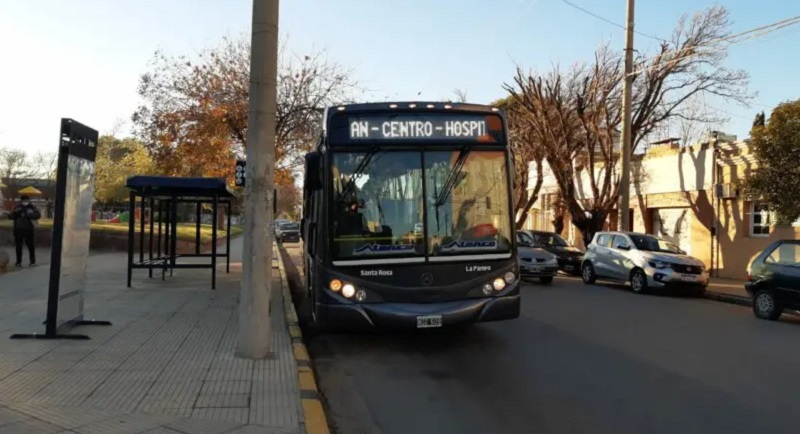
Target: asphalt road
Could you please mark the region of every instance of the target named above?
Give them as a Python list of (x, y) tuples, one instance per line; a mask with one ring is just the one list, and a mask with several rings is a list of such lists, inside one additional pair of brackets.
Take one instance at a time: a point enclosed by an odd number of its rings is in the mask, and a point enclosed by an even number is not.
[[(528, 285), (524, 288), (522, 314), (517, 320), (479, 325), (467, 331), (378, 335), (322, 335), (308, 343), (335, 430), (341, 434), (374, 433), (681, 433), (796, 433), (800, 427), (800, 319), (784, 316), (780, 322), (758, 321), (747, 308), (702, 299), (632, 294), (623, 287), (584, 285), (578, 280), (560, 277), (552, 286)], [(289, 245), (289, 253), (298, 252)]]

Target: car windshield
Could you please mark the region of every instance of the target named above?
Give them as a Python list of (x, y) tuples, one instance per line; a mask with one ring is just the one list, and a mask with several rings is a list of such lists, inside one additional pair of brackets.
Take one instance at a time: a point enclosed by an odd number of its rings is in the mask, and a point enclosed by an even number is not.
[(681, 249), (671, 242), (651, 236), (643, 235), (630, 235), (631, 240), (638, 250), (656, 252), (671, 253), (682, 254)]
[(535, 233), (534, 237), (536, 244), (549, 247), (568, 247), (571, 245), (559, 235), (554, 233)]
[(299, 230), (300, 227), (298, 223), (283, 223), (278, 226), (282, 230)]
[[(465, 153), (454, 151), (417, 152), (407, 151), (353, 152), (336, 152), (333, 157), (333, 236), (334, 256), (338, 259), (356, 259), (382, 257), (442, 256), (509, 252), (511, 247), (511, 229), (505, 151), (479, 151)], [(423, 218), (427, 212), (427, 229)], [(425, 172), (423, 180), (423, 160)]]

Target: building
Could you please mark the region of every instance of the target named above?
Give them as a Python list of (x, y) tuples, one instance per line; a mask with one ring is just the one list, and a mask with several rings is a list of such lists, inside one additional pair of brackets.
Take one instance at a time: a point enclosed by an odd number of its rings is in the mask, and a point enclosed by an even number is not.
[[(673, 241), (689, 254), (703, 261), (715, 277), (741, 279), (746, 278), (746, 268), (751, 259), (773, 241), (779, 239), (800, 239), (800, 222), (778, 224), (768, 205), (753, 198), (745, 197), (738, 186), (750, 171), (756, 170), (756, 163), (748, 141), (714, 132), (704, 142), (691, 146), (682, 147), (674, 140), (656, 142), (641, 155), (636, 155), (632, 162), (631, 209), (631, 230), (653, 234)], [(526, 224), (526, 228), (551, 230), (557, 186), (550, 173), (545, 168), (545, 181), (540, 193), (540, 197)], [(580, 234), (570, 223), (567, 214), (563, 235), (578, 246), (584, 247)], [(606, 228), (615, 229), (617, 224), (617, 213), (615, 209), (607, 219)], [(582, 179), (579, 185), (579, 197), (592, 198), (582, 187), (588, 185), (588, 179)], [(586, 178), (585, 171), (580, 174)]]

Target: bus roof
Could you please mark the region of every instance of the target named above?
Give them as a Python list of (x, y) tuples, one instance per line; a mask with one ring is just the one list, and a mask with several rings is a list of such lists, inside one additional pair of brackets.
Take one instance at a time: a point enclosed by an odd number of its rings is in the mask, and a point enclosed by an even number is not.
[(451, 102), (401, 101), (379, 102), (368, 103), (346, 104), (328, 107), (325, 110), (325, 119), (328, 120), (337, 112), (353, 113), (366, 112), (390, 112), (394, 111), (435, 112), (449, 111), (458, 112), (481, 113), (494, 113), (504, 116), (505, 114), (504, 110), (493, 106), (478, 104)]

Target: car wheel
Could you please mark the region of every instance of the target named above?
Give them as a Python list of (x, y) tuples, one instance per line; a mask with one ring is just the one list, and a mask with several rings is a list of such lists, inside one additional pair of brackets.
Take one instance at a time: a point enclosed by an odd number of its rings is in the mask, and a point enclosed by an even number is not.
[(554, 276), (545, 276), (539, 278), (540, 282), (544, 284), (549, 284), (553, 282), (554, 278)]
[(631, 273), (630, 282), (632, 290), (637, 293), (642, 294), (647, 292), (647, 278), (645, 274), (640, 270), (635, 270)]
[(592, 284), (596, 281), (596, 277), (595, 272), (591, 263), (585, 262), (581, 269), (581, 274), (583, 282), (587, 284)]
[(777, 320), (781, 315), (783, 311), (783, 308), (775, 297), (772, 291), (766, 290), (759, 290), (753, 298), (753, 310), (755, 315), (759, 318), (769, 320)]

